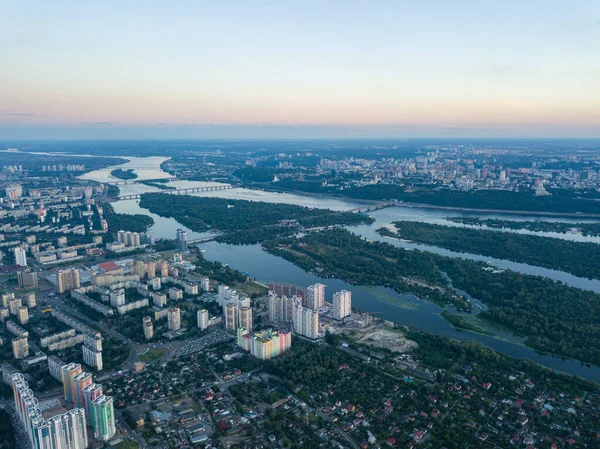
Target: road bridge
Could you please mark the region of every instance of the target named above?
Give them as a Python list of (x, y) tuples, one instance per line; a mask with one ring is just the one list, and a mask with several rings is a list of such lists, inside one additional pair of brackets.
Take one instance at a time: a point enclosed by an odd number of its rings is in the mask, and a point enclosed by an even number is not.
[[(193, 193), (206, 192), (211, 191), (226, 190), (235, 188), (238, 186), (226, 184), (224, 185), (209, 186), (199, 187), (192, 187), (173, 190), (165, 190), (160, 193), (176, 195), (183, 195)], [(139, 194), (130, 194), (128, 195), (121, 195), (117, 197), (119, 200), (140, 199), (141, 195)]]
[(140, 183), (149, 182), (167, 182), (185, 180), (185, 178), (169, 177), (165, 178), (145, 179), (132, 179), (128, 180), (114, 181), (104, 182), (104, 184), (111, 185), (124, 185)]
[(345, 211), (348, 212), (367, 212), (382, 209), (389, 207), (393, 207), (398, 205), (397, 201), (389, 201), (391, 202), (387, 202), (363, 206), (349, 210)]

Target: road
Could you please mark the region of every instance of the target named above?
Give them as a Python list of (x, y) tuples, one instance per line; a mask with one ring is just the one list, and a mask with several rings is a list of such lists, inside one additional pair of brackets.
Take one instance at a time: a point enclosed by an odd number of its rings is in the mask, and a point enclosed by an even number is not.
[(118, 427), (120, 427), (123, 432), (127, 436), (134, 439), (142, 449), (146, 448), (148, 447), (144, 439), (132, 429), (126, 421), (123, 416), (123, 411), (115, 408), (114, 412)]
[(114, 339), (115, 339), (128, 346), (130, 354), (123, 364), (125, 366), (133, 365), (137, 355), (136, 345), (133, 342), (106, 325), (90, 318), (80, 312), (75, 308), (66, 303), (61, 298), (56, 297), (52, 298), (46, 298), (45, 302), (54, 308), (58, 308), (89, 325), (92, 327), (96, 328), (105, 335), (107, 335)]

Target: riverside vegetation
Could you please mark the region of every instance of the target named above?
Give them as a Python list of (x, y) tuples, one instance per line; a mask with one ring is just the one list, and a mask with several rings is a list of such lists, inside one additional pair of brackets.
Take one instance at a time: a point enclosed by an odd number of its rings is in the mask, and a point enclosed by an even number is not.
[(600, 236), (600, 223), (574, 223), (543, 221), (517, 221), (498, 219), (482, 219), (475, 217), (447, 217), (447, 220), (457, 223), (481, 227), (485, 226), (491, 228), (502, 228), (514, 230), (525, 230), (537, 232), (554, 232), (559, 233), (578, 232), (585, 236)]
[(600, 278), (600, 245), (590, 242), (575, 242), (554, 238), (497, 231), (447, 226), (411, 221), (397, 221), (393, 223), (396, 228), (396, 232), (391, 231), (387, 228), (381, 228), (377, 231), (382, 235), (391, 236), (448, 249), (454, 251), (471, 253), (539, 266), (552, 269), (565, 271), (577, 276), (592, 278)]
[(407, 251), (382, 242), (369, 242), (345, 230), (336, 229), (307, 235), (302, 238), (288, 238), (263, 243), (263, 247), (269, 252), (284, 258), (307, 270), (315, 271), (322, 275), (340, 278), (355, 284), (390, 286), (398, 291), (413, 292), (419, 296), (439, 302), (449, 302), (459, 306), (469, 307), (465, 300), (451, 293), (442, 272), (447, 274), (453, 285), (485, 303), (489, 309), (479, 314), (480, 317), (524, 337), (527, 345), (536, 350), (568, 357), (595, 364), (600, 364), (600, 295), (565, 285), (546, 278), (507, 271), (500, 272), (488, 270), (486, 264), (441, 256), (419, 251)]

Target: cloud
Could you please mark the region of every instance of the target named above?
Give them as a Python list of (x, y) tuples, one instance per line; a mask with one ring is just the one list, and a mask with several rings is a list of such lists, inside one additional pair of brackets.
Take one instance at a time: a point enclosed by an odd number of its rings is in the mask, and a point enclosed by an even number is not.
[(462, 131), (497, 131), (501, 132), (512, 131), (511, 129), (505, 128), (483, 127), (456, 127), (451, 126), (447, 127), (442, 127), (438, 128), (441, 130)]
[(93, 125), (106, 126), (110, 126), (115, 125), (118, 123), (116, 122), (103, 121), (99, 122), (84, 122), (81, 124), (86, 125)]
[(32, 113), (7, 113), (6, 116), (13, 116), (26, 117), (30, 117), (35, 115)]

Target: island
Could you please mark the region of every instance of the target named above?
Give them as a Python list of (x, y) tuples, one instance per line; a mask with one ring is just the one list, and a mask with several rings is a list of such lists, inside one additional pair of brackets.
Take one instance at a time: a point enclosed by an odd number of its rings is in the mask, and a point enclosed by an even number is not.
[(205, 232), (211, 230), (219, 231), (224, 234), (217, 238), (218, 241), (233, 244), (253, 244), (272, 239), (292, 235), (302, 230), (339, 225), (356, 225), (374, 222), (372, 218), (364, 214), (313, 208), (288, 204), (277, 204), (253, 201), (203, 197), (196, 197), (185, 195), (174, 195), (166, 193), (146, 193), (141, 196), (140, 206), (158, 215), (175, 219), (183, 225), (197, 232)]
[(133, 169), (129, 169), (125, 170), (121, 169), (116, 169), (111, 171), (111, 176), (121, 179), (126, 180), (130, 180), (135, 179), (139, 176), (138, 175), (134, 173)]

